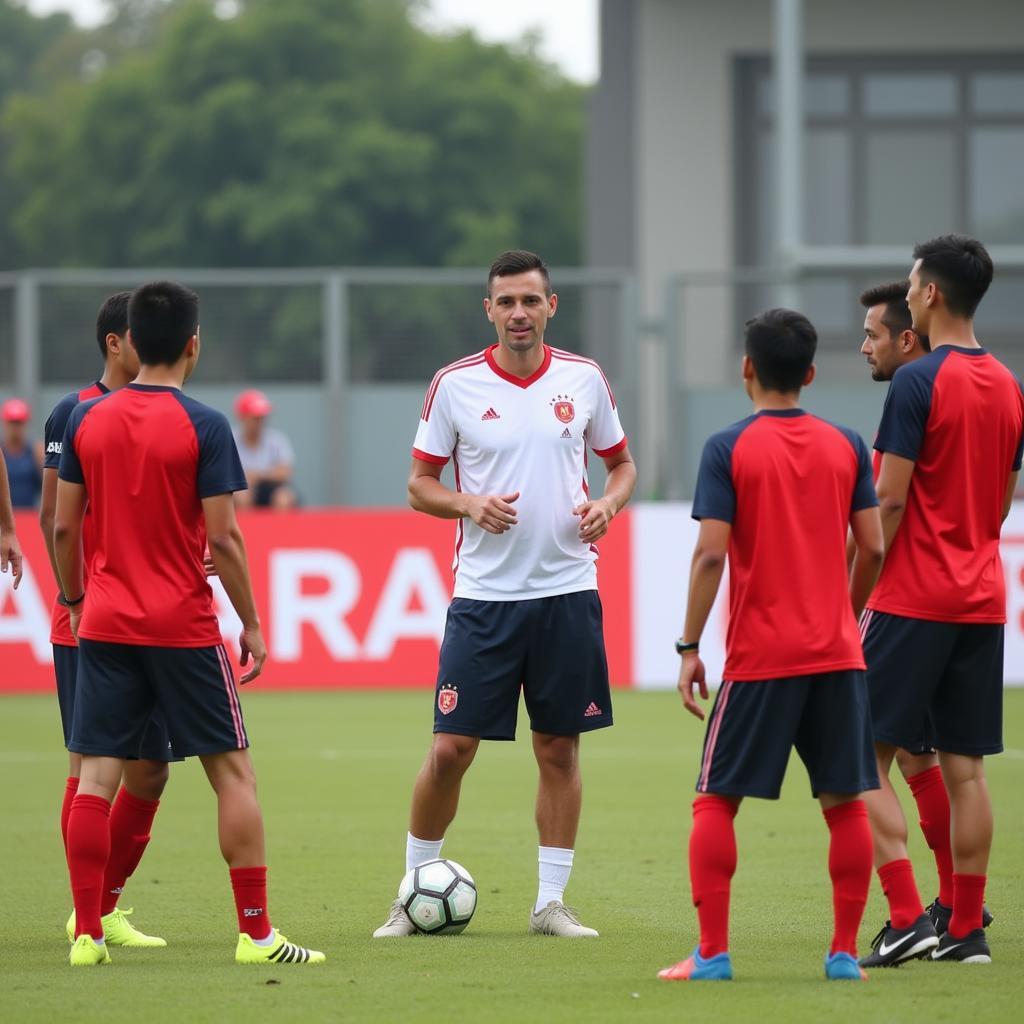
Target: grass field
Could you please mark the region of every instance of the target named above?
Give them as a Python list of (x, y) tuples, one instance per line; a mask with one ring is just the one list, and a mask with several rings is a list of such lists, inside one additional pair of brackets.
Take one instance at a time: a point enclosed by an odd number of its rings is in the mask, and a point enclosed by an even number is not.
[[(731, 947), (737, 980), (731, 985), (664, 984), (655, 979), (656, 970), (691, 951), (696, 934), (683, 853), (702, 728), (680, 710), (675, 694), (619, 694), (615, 728), (584, 738), (585, 811), (568, 899), (602, 935), (594, 942), (563, 942), (525, 934), (535, 890), (536, 838), (531, 818), (535, 775), (528, 743), (485, 745), (464, 787), (461, 811), (444, 849), (474, 872), (481, 893), (477, 916), (463, 936), (372, 942), (402, 874), (409, 789), (428, 742), (430, 695), (424, 693), (275, 695), (247, 693), (245, 707), (267, 823), (273, 920), (293, 940), (326, 950), (330, 961), (320, 968), (241, 968), (232, 963), (236, 925), (227, 874), (216, 847), (214, 803), (197, 762), (176, 766), (155, 825), (154, 840), (123, 898), (142, 928), (167, 937), (166, 950), (114, 950), (110, 969), (71, 971), (62, 929), (70, 903), (56, 817), (65, 775), (55, 703), (45, 698), (7, 698), (1, 703), (0, 754), (5, 779), (0, 850), (4, 871), (0, 1011), (1, 1021), (282, 1021), (751, 1021), (907, 1022), (1020, 1021), (1024, 999), (1024, 889), (1024, 691), (1007, 693), (1006, 754), (988, 762), (998, 825), (987, 899), (997, 918), (989, 933), (995, 962), (989, 967), (920, 963), (873, 975), (868, 984), (826, 984), (820, 967), (832, 919), (826, 865), (827, 831), (795, 757), (780, 802), (749, 801), (738, 818), (739, 868), (734, 884)], [(915, 826), (911, 848), (926, 901), (934, 895), (933, 863)], [(876, 884), (861, 935), (863, 948), (886, 915)]]

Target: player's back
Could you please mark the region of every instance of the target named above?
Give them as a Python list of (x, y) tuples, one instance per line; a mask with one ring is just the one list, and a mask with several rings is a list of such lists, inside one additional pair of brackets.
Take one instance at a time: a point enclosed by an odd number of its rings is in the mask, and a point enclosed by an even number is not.
[(92, 516), (91, 545), (87, 538), (88, 590), (79, 634), (87, 639), (175, 647), (209, 646), (220, 642), (220, 633), (202, 563), (206, 537), (201, 498), (243, 489), (245, 485), (229, 426), (223, 415), (182, 394), (177, 388), (130, 384), (119, 391), (79, 406), (70, 417), (60, 469), (61, 478), (84, 484)]
[(1010, 470), (1019, 466), (1024, 425), (1024, 399), (1018, 379), (986, 350), (944, 346), (896, 372), (888, 397), (875, 447), (915, 462), (902, 521), (868, 607), (893, 614), (941, 621), (1005, 622), (1005, 590), (998, 543)]
[(876, 504), (867, 449), (858, 435), (797, 409), (762, 411), (711, 437), (706, 447), (692, 513), (698, 518), (722, 518), (732, 523), (729, 551), (730, 607), (725, 678), (740, 680), (768, 679), (864, 667), (857, 627), (849, 597), (845, 547), (851, 512)]

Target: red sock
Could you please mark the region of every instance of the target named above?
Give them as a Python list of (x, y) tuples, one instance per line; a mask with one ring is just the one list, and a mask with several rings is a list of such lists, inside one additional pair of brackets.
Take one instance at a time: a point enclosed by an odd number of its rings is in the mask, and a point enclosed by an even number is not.
[(950, 805), (940, 768), (935, 766), (906, 779), (917, 804), (922, 832), (935, 858), (939, 879), (939, 901), (947, 907), (952, 907), (954, 894), (953, 883), (953, 863), (951, 850)]
[(830, 831), (829, 870), (832, 881), (835, 929), (830, 953), (846, 952), (856, 957), (856, 939), (870, 888), (872, 869), (873, 842), (865, 803), (861, 800), (855, 800), (823, 811)]
[(230, 874), (238, 918), (239, 931), (247, 934), (256, 941), (268, 938), (272, 928), (268, 911), (267, 888), (267, 867), (231, 868)]
[(700, 796), (693, 803), (693, 824), (689, 844), (689, 863), (693, 901), (697, 910), (700, 927), (700, 955), (706, 959), (728, 950), (728, 922), (731, 879), (736, 870), (737, 854), (733, 820), (738, 808), (730, 801), (720, 796)]
[(964, 938), (972, 931), (982, 928), (982, 920), (984, 897), (987, 876), (956, 873), (953, 877), (954, 885), (953, 913), (948, 928), (949, 934), (957, 938)]
[(67, 854), (76, 916), (76, 937), (87, 933), (97, 940), (103, 937), (100, 913), (104, 873), (110, 849), (110, 831), (109, 827), (110, 803), (98, 796), (77, 794), (73, 800), (69, 817)]
[(889, 903), (891, 924), (894, 928), (902, 929), (910, 926), (924, 911), (914, 877), (910, 859), (902, 859), (888, 862), (877, 869), (884, 893)]
[(106, 915), (113, 911), (127, 879), (134, 872), (149, 842), (152, 823), (160, 801), (149, 801), (134, 796), (122, 786), (112, 806), (109, 823), (110, 833), (110, 853), (105, 872), (101, 914)]
[(66, 855), (67, 857), (67, 845), (68, 825), (71, 809), (72, 801), (77, 793), (79, 782), (78, 778), (69, 776), (66, 781), (64, 795), (61, 810), (60, 821), (61, 833)]

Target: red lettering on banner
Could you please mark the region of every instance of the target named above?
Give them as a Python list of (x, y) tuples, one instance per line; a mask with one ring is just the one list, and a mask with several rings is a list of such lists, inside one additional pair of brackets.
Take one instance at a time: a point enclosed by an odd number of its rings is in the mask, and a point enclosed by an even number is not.
[[(250, 559), (252, 580), (269, 652), (268, 663), (258, 688), (432, 687), (436, 679), (437, 657), (451, 591), (452, 524), (403, 509), (367, 512), (350, 510), (239, 514)], [(35, 515), (18, 513), (17, 527), (25, 555), (26, 573), (18, 592), (11, 591), (9, 574), (0, 576), (0, 691), (52, 692), (53, 682), (49, 637), (51, 604), (56, 589)], [(600, 543), (599, 573), (610, 671), (614, 684), (630, 682), (632, 611), (628, 510)], [(241, 625), (218, 579), (209, 580), (222, 633), (236, 662)]]

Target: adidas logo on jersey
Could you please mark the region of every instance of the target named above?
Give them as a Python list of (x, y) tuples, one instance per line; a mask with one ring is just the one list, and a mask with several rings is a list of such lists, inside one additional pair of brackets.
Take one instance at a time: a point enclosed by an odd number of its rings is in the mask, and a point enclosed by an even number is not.
[(564, 438), (571, 438), (573, 436), (567, 426), (559, 437)]
[(500, 418), (500, 415), (490, 406), (481, 417), (481, 421), (495, 420)]

